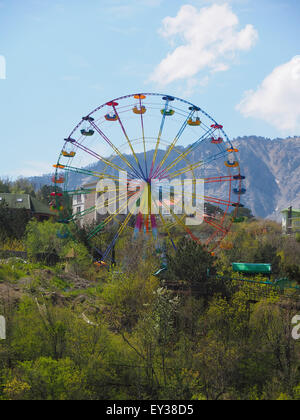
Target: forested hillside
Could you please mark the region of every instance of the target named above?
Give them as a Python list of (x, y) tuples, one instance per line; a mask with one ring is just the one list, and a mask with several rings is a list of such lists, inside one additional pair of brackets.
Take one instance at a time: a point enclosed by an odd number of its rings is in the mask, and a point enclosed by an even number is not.
[[(27, 252), (26, 260), (6, 257), (3, 253), (0, 263), (0, 314), (5, 316), (7, 323), (7, 338), (0, 342), (0, 400), (48, 400), (107, 399), (234, 400), (238, 399), (261, 400), (286, 399), (300, 400), (300, 342), (292, 338), (292, 319), (299, 311), (299, 291), (292, 289), (282, 291), (276, 287), (239, 281), (239, 276), (231, 271), (231, 261), (268, 262), (273, 265), (272, 281), (282, 277), (289, 277), (291, 287), (296, 287), (300, 282), (300, 244), (296, 238), (282, 236), (280, 226), (275, 223), (250, 219), (235, 226), (226, 243), (235, 245), (219, 249), (213, 257), (205, 248), (182, 237), (177, 237), (178, 253), (168, 249), (168, 269), (160, 278), (155, 276), (159, 263), (151, 248), (132, 241), (131, 235), (126, 235), (116, 248), (116, 266), (99, 268), (95, 265), (86, 243), (84, 230), (73, 231), (71, 236), (61, 241), (56, 234), (60, 226), (53, 222), (29, 222), (23, 237), (14, 239), (14, 246)], [(2, 230), (1, 248), (12, 241), (12, 237), (6, 239)], [(262, 282), (268, 280), (260, 277), (251, 277), (252, 281)], [(104, 241), (108, 231), (98, 241)], [(0, 209), (0, 217), (6, 209)]]

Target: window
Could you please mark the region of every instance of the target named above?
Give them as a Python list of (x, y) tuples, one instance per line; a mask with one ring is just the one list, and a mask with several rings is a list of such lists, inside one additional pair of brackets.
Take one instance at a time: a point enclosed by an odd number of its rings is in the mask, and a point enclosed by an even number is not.
[(80, 194), (81, 195), (77, 195), (77, 203), (81, 203), (82, 201), (82, 195)]
[(81, 211), (81, 207), (80, 206), (76, 208), (76, 211), (78, 215)]

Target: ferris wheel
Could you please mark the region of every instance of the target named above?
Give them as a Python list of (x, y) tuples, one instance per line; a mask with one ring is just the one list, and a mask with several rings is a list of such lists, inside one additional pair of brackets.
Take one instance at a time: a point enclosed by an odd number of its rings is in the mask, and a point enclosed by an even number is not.
[(63, 239), (68, 237), (68, 225), (75, 223), (87, 226), (89, 241), (110, 227), (114, 233), (104, 249), (98, 250), (103, 265), (120, 238), (131, 233), (133, 240), (139, 237), (151, 240), (157, 248), (162, 236), (175, 250), (178, 239), (184, 235), (199, 243), (204, 244), (211, 253), (219, 246), (230, 230), (232, 223), (239, 221), (238, 210), (241, 206), (241, 196), (246, 193), (243, 183), (245, 177), (241, 174), (238, 156), (239, 150), (234, 147), (220, 124), (200, 107), (183, 99), (156, 93), (138, 93), (117, 98), (105, 103), (83, 117), (65, 140), (57, 162), (52, 180), (54, 184), (52, 208), (58, 212), (62, 228), (58, 235)]

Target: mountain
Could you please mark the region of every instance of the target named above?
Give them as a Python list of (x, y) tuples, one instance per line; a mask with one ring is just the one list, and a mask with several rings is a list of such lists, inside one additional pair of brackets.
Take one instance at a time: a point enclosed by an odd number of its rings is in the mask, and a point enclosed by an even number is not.
[[(239, 149), (239, 159), (242, 174), (246, 176), (246, 182), (247, 194), (241, 198), (244, 205), (252, 210), (253, 214), (259, 217), (266, 218), (279, 219), (281, 210), (291, 205), (296, 208), (300, 208), (300, 137), (281, 139), (270, 139), (254, 136), (247, 137), (238, 137), (232, 141), (233, 145)], [(88, 182), (92, 179), (86, 175), (70, 174), (69, 182), (70, 188), (75, 188)], [(39, 177), (32, 177), (28, 180), (33, 183), (37, 189), (42, 185), (51, 183), (51, 175), (46, 175)], [(221, 198), (226, 197), (226, 186), (215, 185), (210, 186), (209, 193), (214, 194)], [(191, 156), (190, 161), (196, 162), (210, 155), (211, 151), (209, 145), (206, 150), (201, 152), (196, 150)], [(211, 168), (218, 166), (222, 174), (224, 172), (223, 167), (224, 163), (222, 159), (211, 163)], [(97, 171), (103, 171), (103, 164), (99, 162), (86, 168)], [(147, 153), (147, 159), (148, 167), (151, 165), (153, 150)], [(160, 150), (156, 161), (160, 161), (165, 151)], [(197, 169), (195, 172), (196, 177), (201, 177), (201, 170)], [(127, 159), (134, 165), (134, 161), (132, 156), (127, 156)], [(173, 159), (178, 155), (171, 153), (169, 160)], [(113, 161), (120, 164), (120, 157)], [(143, 161), (143, 155), (139, 161)]]
[(265, 218), (279, 219), (281, 210), (291, 205), (296, 208), (300, 208), (300, 136), (296, 137), (283, 139), (273, 139), (275, 140), (252, 136), (250, 137), (240, 137), (234, 140), (234, 144), (240, 151), (239, 156), (241, 169), (244, 173), (246, 177), (247, 194), (245, 196), (244, 202), (253, 212), (257, 216)]

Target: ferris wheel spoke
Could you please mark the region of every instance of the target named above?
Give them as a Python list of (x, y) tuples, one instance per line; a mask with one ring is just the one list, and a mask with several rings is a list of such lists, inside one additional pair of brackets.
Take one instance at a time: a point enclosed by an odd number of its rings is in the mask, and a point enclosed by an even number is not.
[(224, 227), (215, 222), (213, 222), (206, 217), (203, 218), (203, 219), (206, 224), (208, 224), (213, 227), (217, 230), (225, 234), (229, 233), (228, 232), (228, 230), (224, 228), (222, 228)]
[[(61, 169), (66, 171), (67, 172), (71, 172), (73, 173), (86, 175), (95, 177), (99, 178), (104, 175), (104, 174), (99, 172), (87, 170), (88, 169), (74, 167), (70, 166), (65, 166), (61, 165), (60, 168)], [(107, 175), (105, 173), (105, 176), (109, 176)], [(117, 177), (116, 178), (117, 180)]]
[(179, 163), (184, 159), (191, 153), (197, 149), (200, 145), (210, 138), (214, 131), (211, 127), (207, 132), (200, 137), (195, 143), (186, 150), (186, 152), (182, 153), (170, 164), (164, 169), (160, 172), (159, 172), (157, 176), (161, 179), (160, 177), (165, 175), (166, 171), (167, 172)]
[(179, 140), (188, 124), (189, 119), (191, 119), (195, 112), (195, 110), (192, 110), (187, 117), (177, 134), (167, 151), (161, 162), (159, 164), (155, 170), (153, 176), (155, 178), (162, 167), (171, 153), (174, 148)]
[(71, 190), (66, 190), (65, 189), (64, 194), (68, 196), (73, 196), (81, 194), (84, 195), (92, 194), (96, 192), (96, 189), (92, 188), (93, 189), (89, 189), (79, 188), (81, 189)]
[(159, 211), (159, 215), (162, 223), (167, 233), (173, 247), (176, 252), (177, 248), (170, 232), (167, 222), (163, 216), (161, 212), (162, 211)]
[(73, 221), (78, 219), (79, 218), (83, 217), (95, 211), (96, 208), (97, 207), (93, 206), (87, 209), (85, 209), (72, 215), (72, 216), (69, 220), (69, 221)]
[[(98, 212), (103, 209), (108, 208), (111, 206), (117, 205), (121, 200), (123, 200), (122, 201), (126, 199), (129, 200), (135, 193), (133, 192), (132, 194), (128, 194), (127, 190), (121, 194), (120, 193), (115, 195), (115, 196), (110, 199), (108, 199), (104, 202), (102, 206), (98, 205), (97, 204), (96, 209)], [(123, 206), (119, 208), (119, 212), (123, 211), (127, 206), (127, 202), (126, 204), (123, 204)], [(117, 192), (115, 188), (112, 190), (105, 191), (109, 193), (111, 192), (115, 194)], [(118, 192), (123, 191), (125, 190), (119, 190)], [(118, 214), (117, 212), (116, 216)]]
[[(121, 207), (119, 207), (119, 210), (115, 213), (110, 215), (98, 225), (91, 231), (88, 237), (88, 239), (91, 239), (93, 237), (102, 230), (103, 230), (103, 228), (121, 213), (127, 206), (127, 202)], [(103, 208), (102, 206), (97, 208), (99, 212), (99, 209)]]
[[(81, 144), (75, 140), (69, 138), (65, 140), (77, 146), (78, 148), (87, 153), (98, 160), (99, 160), (106, 165), (117, 171), (124, 171), (124, 169), (110, 161), (104, 158), (98, 154), (87, 147)], [(133, 178), (135, 178), (135, 175), (133, 175), (130, 173), (129, 175)]]
[[(85, 209), (72, 215), (73, 216), (68, 219), (70, 221), (74, 221), (80, 218), (82, 218), (93, 212), (94, 212), (98, 209), (99, 211), (100, 207), (96, 208), (98, 207), (95, 205), (87, 209)], [(122, 209), (118, 210), (121, 211), (122, 211)]]
[(167, 97), (164, 109), (161, 123), (156, 144), (155, 150), (151, 166), (149, 177), (151, 178), (152, 176), (153, 171), (160, 143), (161, 138), (163, 131), (164, 126), (166, 117), (166, 112), (168, 108), (169, 103), (169, 99)]
[[(201, 242), (193, 233), (187, 226), (183, 220), (182, 220), (176, 215), (172, 209), (168, 209), (170, 210), (170, 213), (177, 222), (177, 224), (182, 226), (185, 231), (190, 235), (192, 239), (198, 243), (202, 243)], [(161, 203), (165, 206), (164, 207), (168, 208), (163, 202)]]
[(119, 215), (126, 209), (127, 209), (129, 201), (133, 196), (139, 192), (140, 191), (133, 191), (128, 193), (126, 187), (126, 192), (113, 198), (112, 200), (107, 202), (102, 206), (96, 206), (96, 210), (98, 211), (104, 208), (106, 208), (110, 205), (118, 204), (121, 200), (124, 201), (123, 205), (118, 207), (120, 208), (114, 213), (109, 216), (103, 221), (91, 232), (90, 233), (89, 239), (91, 238), (106, 226), (111, 220), (115, 218)]
[(221, 205), (229, 207), (229, 206), (234, 207), (236, 207), (238, 203), (229, 200), (229, 201), (221, 199), (214, 197), (212, 197), (204, 196), (205, 203), (206, 202)]
[(143, 179), (146, 179), (145, 175), (142, 169), (139, 161), (137, 157), (131, 142), (123, 124), (120, 117), (118, 113), (115, 105), (113, 105), (113, 108), (116, 116), (117, 116), (119, 124), (126, 139), (130, 148), (134, 158), (138, 166), (141, 173)]
[(207, 160), (205, 161), (201, 161), (195, 164), (188, 165), (188, 166), (179, 170), (174, 172), (167, 175), (162, 178), (158, 178), (160, 179), (167, 178), (171, 179), (178, 176), (186, 173), (187, 172), (192, 171), (202, 166), (204, 166), (210, 163), (223, 157), (226, 155), (226, 151), (222, 152), (218, 153), (219, 154), (214, 155)]
[(212, 183), (231, 182), (236, 180), (235, 179), (230, 175), (231, 176), (227, 176), (213, 177), (203, 178), (203, 180), (205, 184)]
[[(231, 176), (210, 177), (208, 178), (202, 178), (201, 181), (205, 184), (213, 183), (232, 182), (236, 181), (233, 177), (233, 176), (229, 175)], [(175, 183), (173, 180), (172, 185), (173, 187), (182, 185), (183, 181), (181, 178), (178, 182), (179, 183)]]
[(124, 222), (116, 234), (113, 240), (107, 249), (104, 254), (103, 258), (104, 262), (105, 260), (115, 245), (118, 238), (122, 233), (125, 229), (129, 222), (133, 214), (129, 213), (126, 218)]
[[(140, 174), (138, 172), (131, 164), (127, 159), (118, 149), (109, 139), (96, 124), (94, 121), (90, 121), (90, 123), (92, 126), (100, 135), (106, 142), (106, 143), (110, 145), (110, 146), (114, 151), (120, 158), (135, 174), (138, 178), (142, 178)], [(120, 169), (123, 171), (124, 171), (124, 169)]]

